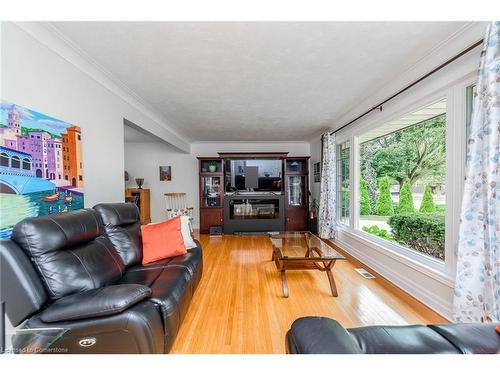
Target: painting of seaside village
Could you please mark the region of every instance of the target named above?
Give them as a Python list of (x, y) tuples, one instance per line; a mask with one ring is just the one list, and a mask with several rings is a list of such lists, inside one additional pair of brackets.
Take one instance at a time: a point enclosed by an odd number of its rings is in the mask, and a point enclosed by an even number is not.
[(79, 127), (9, 102), (1, 101), (0, 134), (0, 238), (10, 238), (13, 226), (24, 218), (71, 211), (84, 207), (83, 183), (83, 170), (81, 144), (81, 131)]

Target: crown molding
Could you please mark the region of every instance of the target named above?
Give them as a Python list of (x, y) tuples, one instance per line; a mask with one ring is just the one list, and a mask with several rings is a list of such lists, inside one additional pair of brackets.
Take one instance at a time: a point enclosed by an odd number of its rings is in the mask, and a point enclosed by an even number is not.
[(141, 128), (184, 152), (189, 152), (190, 148), (189, 140), (180, 135), (164, 117), (145, 100), (106, 70), (101, 66), (85, 52), (65, 36), (53, 25), (47, 22), (12, 22), (18, 27), (39, 42), (51, 50), (118, 97), (150, 119), (158, 127), (154, 128), (145, 124), (141, 124)]
[[(328, 125), (324, 127), (328, 129), (321, 132), (316, 132), (309, 140), (311, 143), (317, 141), (325, 131), (334, 131), (341, 126), (355, 118), (368, 109), (373, 107), (407, 85), (423, 76), (447, 60), (479, 40), (484, 36), (486, 22), (468, 22), (448, 38), (440, 42), (433, 47), (419, 59), (388, 83), (372, 94), (363, 98)], [(457, 64), (460, 60), (453, 63)], [(351, 125), (355, 126), (356, 122)]]

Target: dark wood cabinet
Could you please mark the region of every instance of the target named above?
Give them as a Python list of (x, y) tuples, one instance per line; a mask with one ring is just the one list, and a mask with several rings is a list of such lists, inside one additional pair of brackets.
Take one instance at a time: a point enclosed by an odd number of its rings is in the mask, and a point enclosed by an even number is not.
[(294, 157), (285, 159), (285, 213), (286, 217), (285, 222), (285, 229), (292, 231), (304, 231), (308, 229), (309, 195), (309, 178), (308, 171), (309, 157)]
[(223, 208), (201, 208), (200, 211), (200, 233), (209, 233), (210, 227), (213, 226), (223, 226)]
[[(199, 163), (199, 193), (200, 215), (200, 233), (210, 233), (210, 227), (224, 227), (224, 219), (228, 220), (232, 218), (230, 209), (224, 211), (225, 184), (224, 177), (229, 168), (225, 171), (225, 161), (232, 158), (257, 159), (277, 159), (282, 161), (280, 174), (284, 195), (279, 196), (279, 208), (280, 230), (297, 231), (308, 231), (309, 201), (309, 157), (287, 157), (285, 153), (255, 153), (223, 154), (219, 153), (219, 157), (198, 157)], [(249, 198), (244, 196), (240, 198), (248, 205)], [(247, 231), (255, 230), (248, 226)], [(230, 197), (226, 203), (230, 204)], [(283, 213), (285, 217), (283, 226)], [(229, 227), (228, 231), (232, 233)]]
[(224, 176), (223, 173), (223, 165), (222, 158), (209, 158), (199, 157), (199, 181), (200, 191), (199, 195), (200, 203), (200, 233), (209, 233), (210, 227), (223, 225)]
[(285, 212), (286, 216), (285, 223), (285, 229), (289, 231), (301, 231), (308, 230), (308, 207), (294, 207), (292, 208), (287, 208)]

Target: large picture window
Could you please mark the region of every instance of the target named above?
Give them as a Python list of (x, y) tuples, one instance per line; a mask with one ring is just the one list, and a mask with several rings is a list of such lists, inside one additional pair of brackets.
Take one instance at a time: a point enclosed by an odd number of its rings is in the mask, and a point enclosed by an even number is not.
[(363, 134), (359, 138), (359, 216), (359, 229), (367, 233), (442, 261), (445, 259), (445, 205), (446, 197), (445, 174), (446, 144), (446, 99), (438, 101), (382, 125)]

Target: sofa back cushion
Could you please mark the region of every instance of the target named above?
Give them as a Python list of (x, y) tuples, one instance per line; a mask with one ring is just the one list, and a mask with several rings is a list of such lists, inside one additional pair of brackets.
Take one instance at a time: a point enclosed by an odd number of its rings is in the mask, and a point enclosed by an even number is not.
[(114, 283), (122, 277), (125, 267), (115, 248), (104, 233), (103, 225), (99, 215), (93, 210), (87, 208), (62, 214), (43, 216), (26, 219), (20, 222), (14, 227), (11, 239), (19, 245), (30, 259), (46, 288), (49, 298), (53, 300), (71, 294), (102, 287)]
[(104, 224), (104, 230), (113, 244), (126, 267), (128, 267), (142, 263), (143, 254), (143, 250), (140, 219), (138, 207), (132, 203), (110, 203), (108, 204), (99, 204), (94, 207), (101, 217)]

